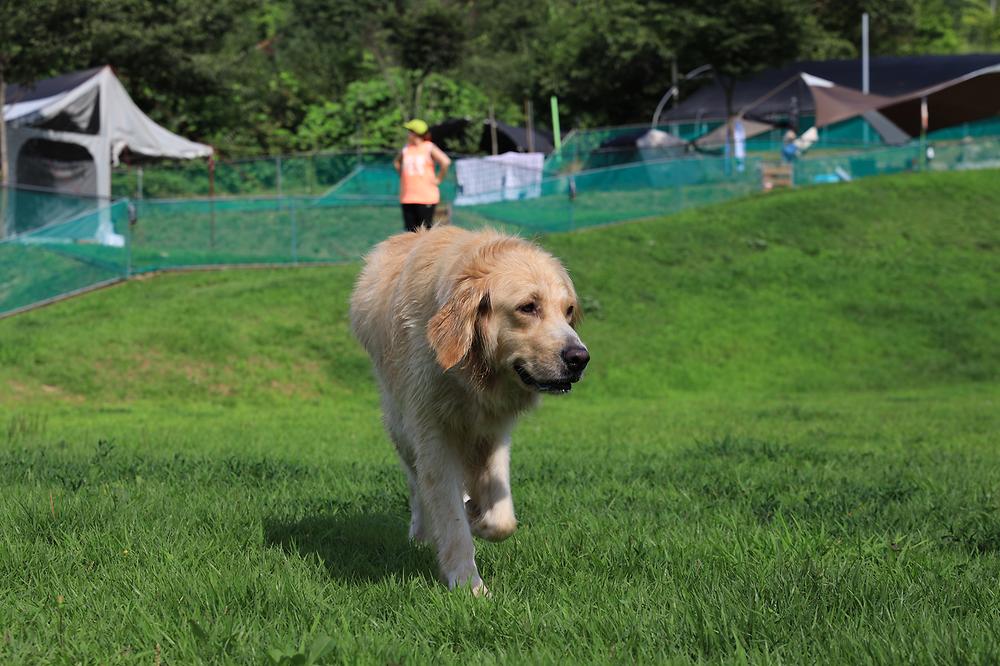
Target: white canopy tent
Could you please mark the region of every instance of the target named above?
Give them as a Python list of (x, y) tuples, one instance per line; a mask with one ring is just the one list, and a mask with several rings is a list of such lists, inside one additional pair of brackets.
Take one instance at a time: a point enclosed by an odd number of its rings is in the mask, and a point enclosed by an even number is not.
[[(68, 194), (107, 199), (111, 199), (111, 170), (126, 148), (134, 154), (154, 158), (193, 159), (212, 156), (213, 147), (188, 140), (158, 125), (138, 108), (110, 67), (106, 66), (39, 81), (29, 85), (8, 87), (2, 114), (7, 130), (8, 185), (42, 188)], [(102, 229), (97, 240), (109, 244), (119, 243), (110, 229)]]

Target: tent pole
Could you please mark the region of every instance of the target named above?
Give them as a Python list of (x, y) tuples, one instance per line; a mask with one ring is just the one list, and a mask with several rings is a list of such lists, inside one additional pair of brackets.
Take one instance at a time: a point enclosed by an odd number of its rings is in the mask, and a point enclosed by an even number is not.
[(800, 79), (800, 72), (792, 76), (760, 97), (745, 105), (734, 115), (738, 117), (743, 117), (747, 111), (749, 111), (776, 94), (789, 85)]
[(920, 111), (921, 122), (920, 145), (920, 154), (918, 157), (918, 171), (924, 171), (926, 162), (926, 137), (929, 126), (929, 112), (926, 95), (921, 98)]

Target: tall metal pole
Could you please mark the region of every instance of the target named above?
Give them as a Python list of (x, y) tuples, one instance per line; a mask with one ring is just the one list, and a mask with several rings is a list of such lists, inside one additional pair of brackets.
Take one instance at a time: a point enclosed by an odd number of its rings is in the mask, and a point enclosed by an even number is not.
[[(867, 95), (870, 91), (870, 73), (869, 50), (869, 14), (866, 12), (862, 14), (862, 92)], [(867, 121), (863, 120), (863, 144), (868, 145), (870, 136), (869, 133), (869, 125)]]
[(869, 14), (866, 12), (862, 14), (862, 91), (866, 94), (870, 93), (869, 83), (870, 85), (869, 72)]

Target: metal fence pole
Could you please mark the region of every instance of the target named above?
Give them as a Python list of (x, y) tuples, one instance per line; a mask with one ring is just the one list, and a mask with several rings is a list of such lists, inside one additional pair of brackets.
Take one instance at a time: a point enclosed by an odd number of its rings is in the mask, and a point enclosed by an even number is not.
[(289, 199), (290, 206), (291, 226), (291, 254), (293, 264), (298, 264), (298, 252), (297, 247), (298, 243), (296, 206), (296, 200), (292, 198), (293, 199)]
[(282, 169), (282, 161), (280, 155), (275, 158), (276, 166), (275, 164), (276, 172), (276, 188), (278, 197), (282, 197), (282, 177), (281, 173)]
[(126, 247), (126, 268), (125, 277), (128, 278), (132, 275), (132, 256), (133, 234), (133, 227), (137, 224), (138, 218), (137, 208), (134, 202), (126, 200), (127, 212)]

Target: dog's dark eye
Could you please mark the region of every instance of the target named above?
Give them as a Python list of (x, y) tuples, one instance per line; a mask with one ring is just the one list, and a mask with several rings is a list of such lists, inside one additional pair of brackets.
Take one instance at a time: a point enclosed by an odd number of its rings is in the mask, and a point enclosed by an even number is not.
[(566, 316), (570, 318), (573, 316), (574, 311), (574, 307), (575, 306), (571, 305), (567, 308), (566, 315)]
[(537, 307), (536, 303), (532, 302), (528, 302), (518, 306), (517, 310), (522, 313), (527, 314), (535, 314), (537, 311)]

